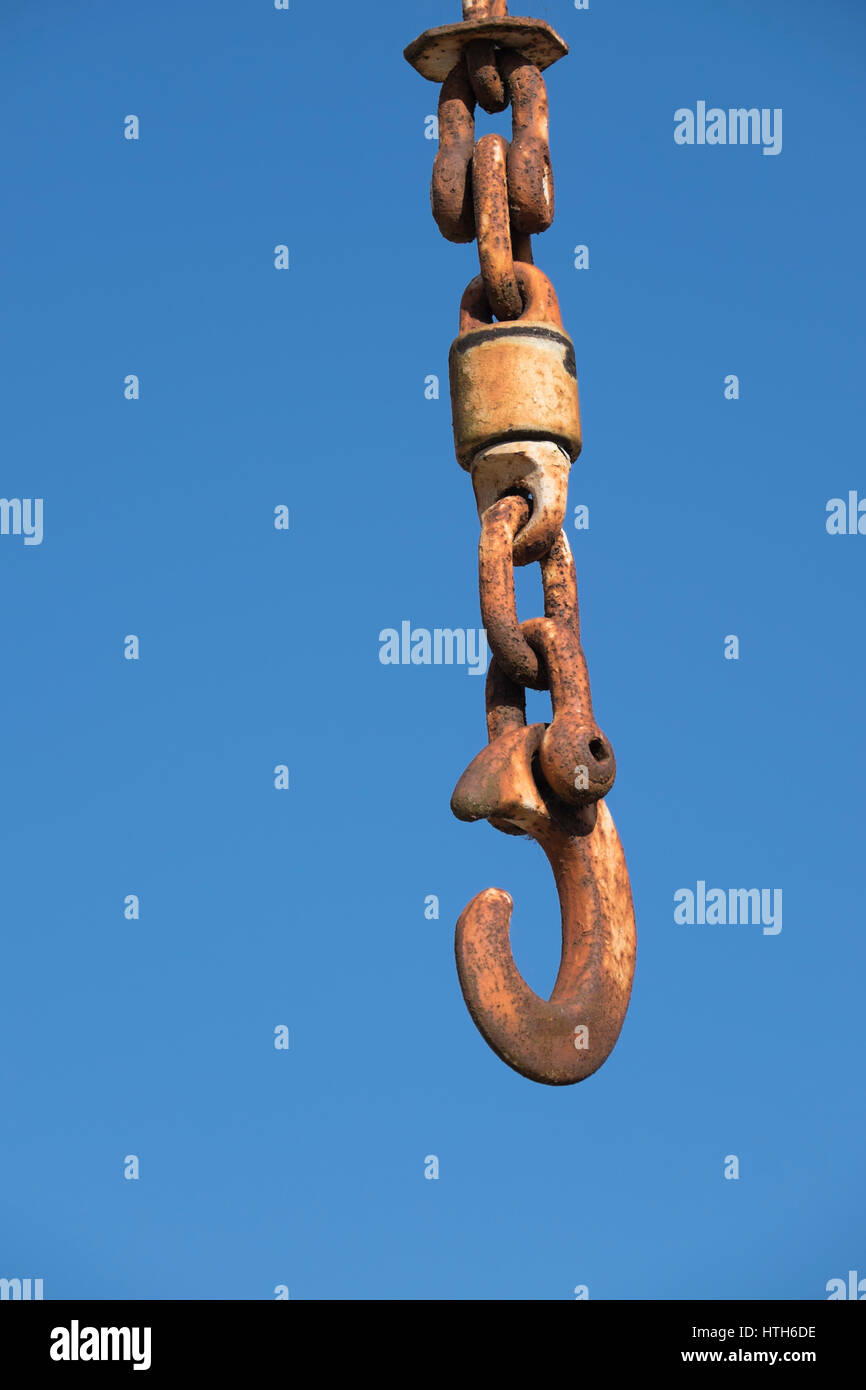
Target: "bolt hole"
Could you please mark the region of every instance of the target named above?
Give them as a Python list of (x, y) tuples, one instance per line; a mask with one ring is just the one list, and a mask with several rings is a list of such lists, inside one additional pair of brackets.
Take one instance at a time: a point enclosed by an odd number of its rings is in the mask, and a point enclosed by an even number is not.
[(534, 500), (532, 492), (528, 489), (516, 485), (505, 490), (500, 496), (507, 497), (511, 496), (518, 497), (524, 500), (528, 503), (530, 510), (530, 516), (534, 508)]

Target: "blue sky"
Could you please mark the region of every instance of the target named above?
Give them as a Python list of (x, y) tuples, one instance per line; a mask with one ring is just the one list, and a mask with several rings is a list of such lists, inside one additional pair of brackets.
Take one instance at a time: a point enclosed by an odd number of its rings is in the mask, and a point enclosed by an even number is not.
[[(458, 666), (383, 666), (378, 633), (393, 626), (478, 628), (475, 513), (470, 481), (453, 459), (446, 360), (476, 249), (441, 240), (427, 203), (437, 89), (408, 68), (401, 50), (422, 29), (459, 18), (459, 4), (233, 3), (53, 4), (4, 7), (5, 300), (2, 496), (44, 500), (43, 543), (0, 534), (3, 672), (0, 1277), (43, 1277), (45, 1297), (270, 1299), (280, 1284), (295, 1298), (568, 1299), (584, 1284), (591, 1298), (816, 1298), (851, 1268), (866, 1276), (863, 1206), (863, 535), (828, 536), (826, 502), (866, 488), (862, 449), (864, 13), (852, 0), (748, 0), (533, 4), (573, 48), (548, 74), (557, 214), (535, 257), (555, 283), (577, 358), (585, 439), (569, 498), (590, 508), (590, 529), (572, 534), (595, 709), (619, 761), (610, 805), (625, 847), (636, 905), (639, 950), (632, 1005), (611, 1060), (577, 1088), (536, 1087), (498, 1062), (466, 1014), (453, 965), (453, 925), (467, 899), (490, 884), (513, 894), (515, 958), (533, 987), (549, 994), (559, 959), (556, 890), (537, 847), (451, 818), (450, 791), (484, 740), (483, 683)], [(674, 144), (674, 110), (707, 106), (783, 109), (783, 151)], [(675, 923), (674, 893), (698, 885), (782, 889), (783, 930)], [(518, 577), (521, 616), (541, 611), (536, 569)], [(508, 129), (506, 117), (479, 116), (478, 131)], [(140, 116), (140, 140), (122, 138), (127, 114)], [(274, 270), (275, 245), (289, 245), (290, 270)], [(123, 659), (126, 634), (140, 637), (140, 660)], [(140, 376), (140, 400), (123, 399), (127, 374)], [(575, 245), (590, 247), (590, 269), (573, 269)], [(274, 790), (275, 765), (290, 767), (289, 791)], [(140, 920), (124, 919), (126, 895), (140, 896)], [(272, 527), (277, 505), (290, 507), (289, 531)], [(428, 374), (441, 376), (441, 398), (424, 399)], [(290, 1050), (273, 1049), (277, 1025), (290, 1028)], [(128, 1154), (139, 1156), (140, 1179), (123, 1179)]]

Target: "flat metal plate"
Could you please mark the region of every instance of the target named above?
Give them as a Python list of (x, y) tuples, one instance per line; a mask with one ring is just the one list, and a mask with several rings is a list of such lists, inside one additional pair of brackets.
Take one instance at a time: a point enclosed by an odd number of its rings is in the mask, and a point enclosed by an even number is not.
[(568, 53), (568, 45), (545, 21), (529, 18), (510, 18), (499, 20), (470, 20), (427, 30), (405, 48), (404, 57), (424, 77), (436, 83), (444, 82), (470, 40), (482, 38), (489, 39), (505, 47), (518, 50), (531, 62), (543, 70)]

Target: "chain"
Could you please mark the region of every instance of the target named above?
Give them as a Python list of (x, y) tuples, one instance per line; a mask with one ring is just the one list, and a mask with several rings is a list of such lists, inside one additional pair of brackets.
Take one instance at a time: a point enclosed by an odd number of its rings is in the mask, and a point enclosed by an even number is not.
[[(443, 83), (438, 109), (439, 149), (434, 164), (431, 188), (432, 211), (443, 236), (456, 243), (477, 240), (481, 272), (489, 305), (500, 320), (516, 320), (523, 308), (516, 281), (514, 262), (532, 263), (530, 235), (548, 229), (554, 217), (554, 197), (548, 138), (548, 115), (546, 89), (539, 69), (517, 52), (502, 49), (494, 66), (512, 109), (512, 137), (510, 143), (498, 135), (486, 135), (476, 145), (474, 112), (478, 93), (478, 72), (471, 69), (468, 48), (464, 60), (457, 63)], [(480, 70), (489, 75), (489, 62)]]
[[(438, 109), (439, 141), (431, 182), (432, 213), (443, 236), (454, 243), (477, 241), (480, 272), (461, 300), (460, 331), (448, 359), (457, 460), (472, 476), (481, 525), (479, 573), (481, 612), (492, 654), (486, 688), (488, 745), (465, 772), (452, 796), (452, 810), (460, 820), (484, 819), (509, 834), (531, 834), (548, 852), (563, 902), (563, 962), (553, 994), (547, 1004), (530, 991), (509, 958), (507, 896), (490, 889), (468, 905), (458, 925), (457, 952), (461, 983), (476, 1023), (500, 1056), (523, 1074), (554, 1085), (581, 1079), (602, 1063), (616, 1040), (628, 1002), (634, 954), (634, 926), (627, 872), (613, 821), (602, 801), (613, 785), (616, 768), (612, 747), (595, 722), (580, 629), (575, 566), (563, 527), (569, 467), (581, 450), (581, 434), (573, 347), (563, 327), (551, 281), (534, 265), (530, 236), (546, 231), (555, 215), (544, 69), (568, 51), (564, 43), (544, 21), (508, 17), (506, 0), (463, 0), (463, 22), (428, 31), (406, 49), (406, 57), (425, 77), (442, 83)], [(519, 622), (515, 608), (514, 567), (539, 562), (544, 591), (544, 617)], [(576, 1043), (549, 1010), (567, 1004), (594, 1018), (591, 1056), (575, 1060)], [(494, 113), (511, 106), (511, 141), (492, 133), (475, 140), (475, 105)], [(552, 719), (548, 725), (525, 726), (526, 688), (551, 691)]]

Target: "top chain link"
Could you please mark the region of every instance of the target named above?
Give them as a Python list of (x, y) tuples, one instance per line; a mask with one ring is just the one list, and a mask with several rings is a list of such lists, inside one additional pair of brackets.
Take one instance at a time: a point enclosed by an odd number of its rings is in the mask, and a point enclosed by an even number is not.
[(491, 43), (483, 42), (492, 55), (484, 70), (489, 76), (492, 71), (501, 79), (505, 96), (499, 110), (510, 103), (512, 111), (512, 141), (491, 133), (475, 143), (475, 112), (478, 85), (473, 86), (470, 52), (468, 48), (446, 78), (441, 90), (438, 115), (439, 147), (434, 163), (431, 187), (431, 204), (435, 220), (445, 238), (457, 243), (478, 240), (480, 268), (491, 307), (499, 320), (515, 320), (523, 309), (514, 271), (514, 261), (532, 263), (530, 236), (547, 230), (554, 217), (553, 177), (549, 151), (547, 94), (540, 70), (514, 49), (494, 51)]

